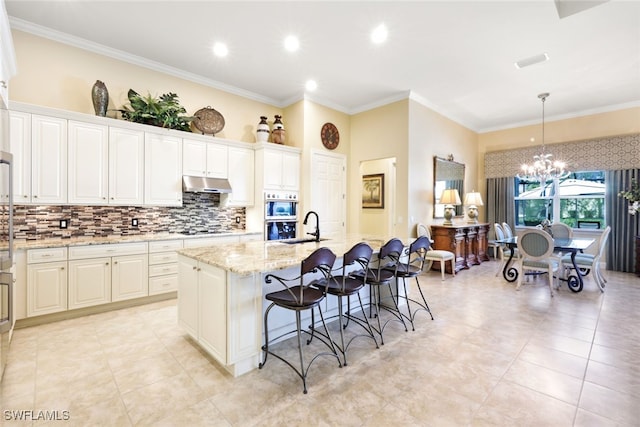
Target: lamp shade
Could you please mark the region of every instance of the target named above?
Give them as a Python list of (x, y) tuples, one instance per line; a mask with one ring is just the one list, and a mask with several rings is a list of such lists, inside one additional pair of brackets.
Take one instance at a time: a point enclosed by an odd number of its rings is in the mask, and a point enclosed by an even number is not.
[(457, 189), (444, 189), (439, 200), (439, 203), (447, 205), (461, 205), (461, 200)]
[(470, 192), (465, 195), (465, 197), (464, 204), (468, 206), (471, 205), (479, 206), (483, 206), (483, 203), (480, 192)]

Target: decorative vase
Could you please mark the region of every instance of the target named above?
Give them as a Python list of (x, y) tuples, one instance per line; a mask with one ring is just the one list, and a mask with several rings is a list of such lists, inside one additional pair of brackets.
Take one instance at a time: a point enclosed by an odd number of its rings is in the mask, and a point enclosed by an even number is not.
[(285, 140), (285, 130), (280, 115), (275, 115), (275, 120), (273, 125), (272, 136), (272, 142), (278, 144), (284, 144)]
[(269, 138), (270, 130), (269, 126), (267, 122), (267, 117), (265, 116), (260, 116), (260, 121), (258, 125), (257, 126), (257, 131), (256, 136), (257, 142), (267, 142)]
[(101, 81), (97, 80), (93, 86), (91, 94), (94, 108), (95, 114), (102, 117), (106, 116), (109, 95), (105, 84)]

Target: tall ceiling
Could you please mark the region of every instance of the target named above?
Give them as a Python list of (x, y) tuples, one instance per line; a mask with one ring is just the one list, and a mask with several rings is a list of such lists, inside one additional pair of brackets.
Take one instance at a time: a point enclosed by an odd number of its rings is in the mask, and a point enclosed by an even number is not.
[[(570, 0), (502, 1), (226, 1), (73, 1), (5, 0), (12, 28), (31, 32), (173, 74), (231, 92), (283, 107), (305, 97), (330, 107), (351, 114), (409, 96), (465, 126), (479, 132), (540, 122), (541, 110), (538, 93), (551, 92), (545, 104), (546, 119), (564, 118), (640, 105), (640, 0), (580, 1), (576, 10), (561, 10)], [(377, 46), (370, 41), (371, 30), (383, 22), (388, 30), (388, 41)], [(514, 62), (546, 53), (550, 60), (519, 69)], [(300, 39), (300, 49), (292, 54), (283, 48), (283, 39), (292, 33)], [(224, 58), (214, 57), (211, 46), (219, 40), (227, 44), (230, 53)], [(304, 84), (309, 78), (317, 81), (318, 89), (306, 94)]]

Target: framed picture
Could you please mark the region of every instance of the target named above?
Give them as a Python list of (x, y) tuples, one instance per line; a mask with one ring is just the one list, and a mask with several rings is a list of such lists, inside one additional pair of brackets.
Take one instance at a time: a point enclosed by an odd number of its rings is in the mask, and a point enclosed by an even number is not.
[(362, 188), (362, 208), (384, 208), (384, 174), (372, 174), (370, 175), (363, 175), (362, 180), (363, 187)]

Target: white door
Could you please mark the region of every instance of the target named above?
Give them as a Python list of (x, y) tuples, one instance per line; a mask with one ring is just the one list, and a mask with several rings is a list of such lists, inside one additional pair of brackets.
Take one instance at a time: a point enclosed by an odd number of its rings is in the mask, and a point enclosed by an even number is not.
[(148, 295), (148, 258), (146, 254), (143, 255), (132, 255), (116, 257), (112, 257), (112, 272), (111, 295), (112, 301), (118, 301), (140, 297), (144, 297)]
[(107, 303), (111, 301), (111, 257), (69, 261), (69, 271), (68, 308), (72, 309), (102, 304)]
[[(321, 237), (332, 238), (342, 238), (346, 233), (346, 156), (338, 154), (331, 154), (313, 151), (311, 155), (311, 174), (310, 193), (312, 197), (310, 209), (319, 213)], [(299, 235), (313, 230), (307, 226), (308, 230), (303, 230)]]
[(145, 193), (144, 197), (146, 205), (175, 206), (182, 206), (182, 140), (178, 138), (160, 135), (145, 133)]
[(14, 111), (10, 111), (10, 150), (13, 155), (13, 179), (14, 203), (29, 203), (31, 199), (31, 115), (32, 114)]
[(205, 176), (207, 167), (207, 148), (205, 143), (201, 141), (196, 141), (187, 139), (183, 139), (183, 174), (193, 176)]
[(34, 316), (64, 311), (67, 309), (67, 261), (37, 264), (32, 264), (27, 267), (27, 316)]

